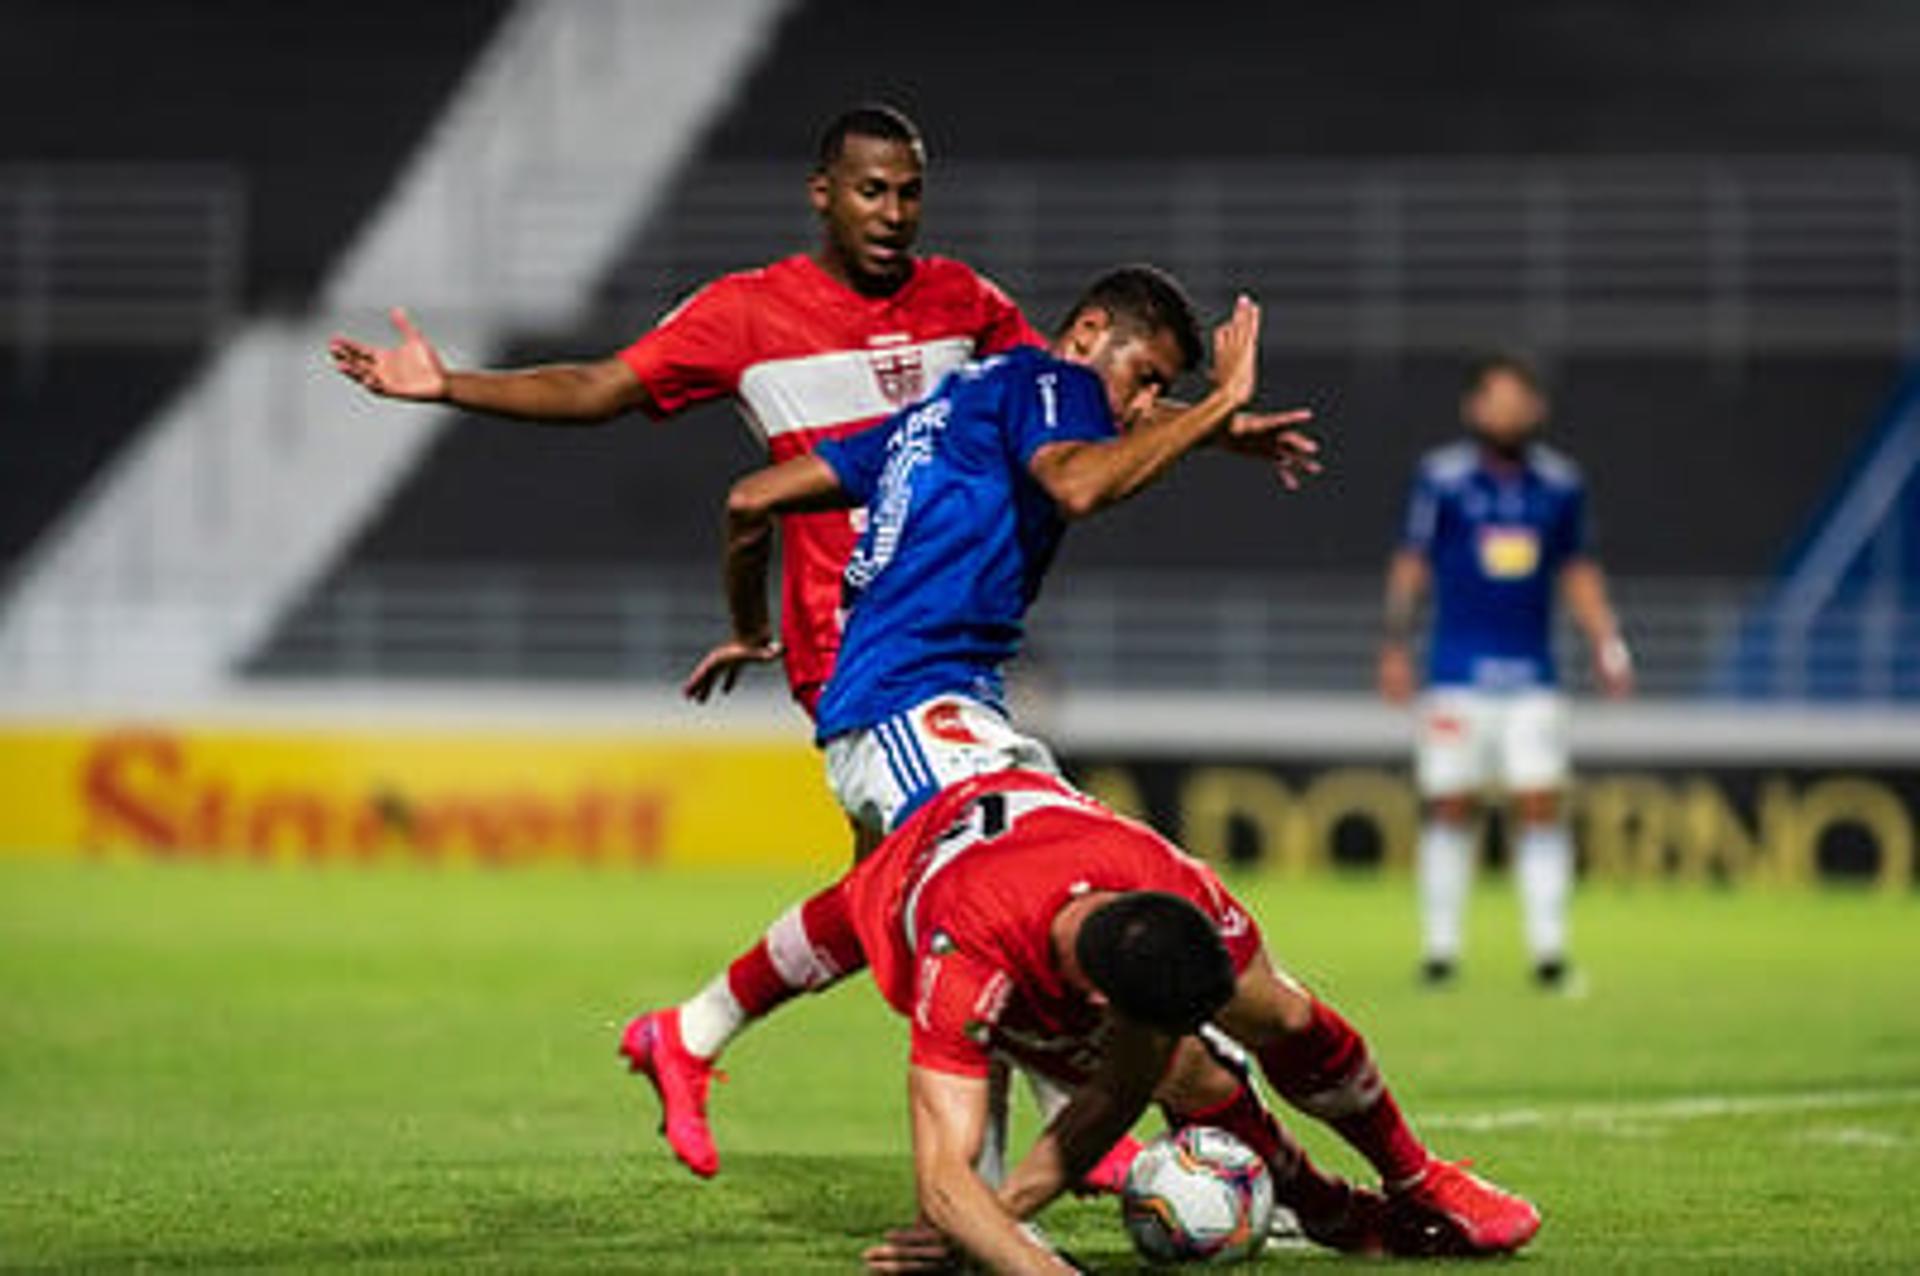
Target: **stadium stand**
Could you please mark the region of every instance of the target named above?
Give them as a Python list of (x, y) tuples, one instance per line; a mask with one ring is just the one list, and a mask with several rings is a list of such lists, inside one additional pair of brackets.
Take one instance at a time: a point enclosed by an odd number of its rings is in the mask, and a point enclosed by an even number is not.
[[(121, 47), (141, 49), (139, 75), (129, 76), (123, 60), (98, 57), (100, 7), (33, 1), (8, 6), (0, 61), (0, 281), (0, 413), (17, 445), (0, 474), (0, 562), (10, 562), (180, 384), (223, 330), (248, 309), (298, 310), (307, 304), (318, 277), (380, 194), (506, 6), (506, 0), (334, 13), (319, 23), (308, 8), (239, 3), (111, 5)], [(53, 266), (37, 297), (23, 274), (51, 257)], [(50, 309), (57, 326), (43, 333), (35, 316)], [(169, 217), (155, 218), (155, 204), (170, 191)], [(35, 232), (46, 238), (46, 256), (31, 250)]]
[[(1209, 305), (1249, 279), (1273, 306), (1266, 397), (1320, 408), (1339, 469), (1323, 488), (1283, 506), (1230, 462), (1209, 460), (1068, 548), (1091, 608), (1127, 607), (1200, 564), (1276, 584), (1275, 607), (1310, 589), (1334, 630), (1363, 620), (1413, 455), (1445, 436), (1462, 348), (1516, 340), (1545, 354), (1558, 384), (1562, 437), (1596, 476), (1606, 555), (1633, 586), (1713, 597), (1713, 608), (1679, 617), (1688, 688), (1711, 680), (1713, 633), (1746, 606), (1742, 583), (1768, 574), (1872, 423), (1898, 367), (1915, 308), (1914, 121), (1886, 108), (1903, 72), (1888, 32), (1920, 28), (1920, 17), (1886, 0), (1866, 37), (1802, 0), (1772, 7), (1764, 24), (1730, 0), (1659, 12), (1661, 40), (1645, 39), (1652, 10), (1484, 4), (1439, 20), (1375, 2), (1380, 21), (1212, 3), (1182, 13), (1195, 37), (1156, 44), (1151, 61), (1198, 92), (1155, 102), (1135, 30), (994, 0), (957, 25), (908, 8), (870, 22), (850, 0), (796, 4), (758, 68), (581, 305), (505, 314), (513, 336), (485, 357), (514, 362), (614, 349), (701, 279), (805, 245), (812, 232), (798, 189), (817, 121), (853, 97), (889, 96), (923, 117), (936, 157), (927, 246), (960, 254), (1000, 277), (1046, 322), (1085, 272), (1117, 256), (1150, 255), (1183, 272)], [(619, 595), (604, 611), (636, 615), (675, 587), (704, 591), (718, 490), (756, 455), (730, 411), (711, 408), (663, 431), (637, 425), (566, 437), (470, 419), (446, 431), (253, 656), (254, 670), (328, 669), (344, 649), (342, 617), (412, 606), (454, 616), (542, 606), (567, 567), (570, 596)], [(418, 78), (368, 94), (335, 91), (260, 123), (254, 151), (141, 150), (241, 166), (252, 206), (247, 305), (297, 305), (426, 114), (430, 85)], [(545, 181), (510, 209), (514, 230), (487, 280), (489, 305), (545, 293), (542, 272), (575, 241), (571, 210), (593, 193)], [(328, 135), (303, 162), (357, 166), (290, 221), (310, 228), (297, 248), (277, 180), (290, 166), (268, 143), (373, 100), (404, 107), (364, 156)], [(16, 553), (121, 437), (88, 398), (86, 427), (36, 451), (32, 498), (10, 503), (1, 549)], [(1145, 78), (1108, 129), (1071, 128), (1045, 108), (1068, 50), (1074, 64)], [(1221, 112), (1201, 73), (1219, 33), (1270, 53), (1274, 74), (1263, 112)], [(53, 406), (108, 392), (73, 383), (57, 353), (7, 391), (37, 437), (57, 432)], [(640, 657), (617, 637), (551, 663), (568, 675), (630, 672)], [(500, 15), (470, 16), (435, 58), (442, 93)], [(1769, 462), (1738, 469), (1739, 493), (1704, 513), (1691, 480), (1752, 454)], [(171, 383), (161, 369), (129, 367), (125, 418), (151, 408)], [(187, 7), (142, 10), (156, 41), (192, 39)], [(355, 42), (328, 33), (302, 63), (348, 54)], [(404, 21), (402, 41), (445, 16), (430, 5)], [(285, 30), (257, 16), (263, 47)]]

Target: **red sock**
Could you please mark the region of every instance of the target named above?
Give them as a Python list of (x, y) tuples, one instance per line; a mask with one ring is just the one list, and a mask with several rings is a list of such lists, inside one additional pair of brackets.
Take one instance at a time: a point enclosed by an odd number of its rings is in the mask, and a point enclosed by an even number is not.
[(783, 914), (757, 943), (729, 966), (728, 985), (744, 1014), (750, 1019), (762, 1017), (803, 991), (819, 991), (864, 968), (866, 960), (840, 885), (836, 883)]
[(1213, 1126), (1229, 1132), (1262, 1157), (1273, 1175), (1276, 1201), (1310, 1218), (1336, 1217), (1346, 1208), (1350, 1190), (1347, 1184), (1322, 1172), (1293, 1137), (1260, 1102), (1251, 1087), (1243, 1084), (1232, 1098), (1212, 1107), (1188, 1113), (1167, 1112), (1168, 1121), (1177, 1128), (1193, 1125)]
[(1389, 1186), (1415, 1177), (1425, 1168), (1430, 1155), (1405, 1120), (1374, 1063), (1361, 1035), (1329, 1006), (1315, 998), (1312, 1019), (1306, 1028), (1268, 1044), (1258, 1053), (1262, 1067), (1275, 1089), (1292, 1105), (1328, 1123), (1375, 1166)]

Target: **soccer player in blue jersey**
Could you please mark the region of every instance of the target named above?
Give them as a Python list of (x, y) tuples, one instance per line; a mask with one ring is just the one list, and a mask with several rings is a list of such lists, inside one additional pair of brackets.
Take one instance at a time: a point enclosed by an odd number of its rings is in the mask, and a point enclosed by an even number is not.
[[(844, 577), (848, 617), (834, 673), (818, 705), (818, 738), (825, 750), (830, 787), (854, 821), (874, 834), (888, 832), (944, 786), (1002, 768), (1056, 772), (1048, 749), (1014, 729), (1004, 709), (1000, 667), (1019, 647), (1024, 619), (1067, 524), (1139, 492), (1195, 447), (1215, 442), (1274, 461), (1288, 486), (1318, 469), (1311, 441), (1292, 429), (1308, 412), (1241, 413), (1255, 390), (1260, 314), (1246, 297), (1214, 335), (1212, 390), (1191, 406), (1163, 402), (1163, 390), (1201, 360), (1203, 342), (1189, 302), (1175, 281), (1151, 267), (1126, 267), (1103, 276), (1081, 297), (1047, 351), (1021, 347), (947, 373), (929, 396), (882, 425), (749, 475), (733, 486), (728, 505), (727, 586), (734, 636), (703, 658), (686, 685), (695, 700), (729, 688), (745, 667), (779, 658), (767, 604), (767, 578), (776, 519), (792, 512), (865, 506), (867, 524)], [(737, 1031), (739, 1014), (722, 977), (678, 1007), (643, 1014), (627, 1027), (621, 1050), (659, 1091), (670, 1144), (700, 1151), (688, 1164), (703, 1175), (718, 1169), (704, 1110), (713, 1061), (688, 1044)], [(767, 932), (765, 947), (789, 986), (819, 990), (860, 969), (865, 957), (837, 886), (784, 913)]]
[(1481, 799), (1495, 789), (1511, 800), (1516, 831), (1513, 860), (1536, 977), (1543, 989), (1568, 990), (1574, 986), (1567, 948), (1567, 913), (1574, 875), (1574, 852), (1562, 798), (1569, 776), (1566, 699), (1560, 688), (1551, 646), (1557, 595), (1588, 640), (1599, 685), (1611, 697), (1630, 694), (1634, 668), (1588, 540), (1586, 487), (1576, 465), (1538, 440), (1549, 409), (1541, 377), (1524, 358), (1503, 353), (1483, 360), (1471, 369), (1460, 406), (1469, 438), (1434, 450), (1418, 466), (1401, 543), (1389, 566), (1379, 683), (1390, 703), (1409, 704), (1418, 690), (1412, 650), (1417, 613), (1430, 590), (1434, 601), (1415, 770), (1427, 811), (1418, 855), (1427, 983), (1440, 986), (1454, 978), (1461, 951), (1463, 916), (1477, 848), (1475, 819)]
[(1244, 297), (1215, 336), (1214, 389), (1199, 402), (1169, 414), (1157, 410), (1162, 392), (1183, 372), (1200, 364), (1201, 342), (1189, 303), (1172, 279), (1149, 267), (1126, 267), (1099, 279), (1077, 305), (1049, 352), (1026, 347), (961, 366), (921, 402), (878, 428), (822, 444), (814, 454), (749, 475), (731, 493), (728, 580), (736, 636), (705, 659), (687, 684), (695, 699), (772, 647), (765, 591), (767, 543), (775, 516), (791, 510), (850, 505), (867, 507), (867, 526), (845, 573), (846, 628), (836, 668), (818, 705), (817, 740), (825, 750), (830, 787), (856, 822), (888, 832), (940, 789), (976, 774), (1006, 768), (1056, 770), (1045, 746), (1013, 729), (1005, 710), (1001, 666), (1019, 650), (1024, 621), (1067, 524), (1127, 498), (1157, 479), (1182, 455), (1221, 433), (1254, 390), (1259, 308)]

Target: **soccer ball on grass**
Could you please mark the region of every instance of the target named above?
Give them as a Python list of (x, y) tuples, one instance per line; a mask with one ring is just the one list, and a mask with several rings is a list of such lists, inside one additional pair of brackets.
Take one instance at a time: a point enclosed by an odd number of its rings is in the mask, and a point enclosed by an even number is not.
[(1123, 1224), (1140, 1255), (1155, 1263), (1226, 1263), (1242, 1261), (1257, 1254), (1268, 1237), (1274, 1211), (1273, 1188), (1269, 1172), (1261, 1158), (1233, 1135), (1216, 1128), (1196, 1126), (1154, 1139), (1134, 1161), (1121, 1197)]

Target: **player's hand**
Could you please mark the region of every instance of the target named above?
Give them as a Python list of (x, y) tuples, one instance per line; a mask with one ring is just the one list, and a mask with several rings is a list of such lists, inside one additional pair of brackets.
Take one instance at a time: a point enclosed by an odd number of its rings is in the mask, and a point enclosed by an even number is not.
[(1416, 695), (1417, 683), (1412, 656), (1405, 644), (1389, 643), (1381, 649), (1378, 671), (1378, 684), (1381, 696), (1390, 704), (1403, 705), (1410, 703)]
[(1213, 337), (1214, 355), (1212, 377), (1216, 389), (1227, 396), (1235, 406), (1243, 405), (1253, 398), (1257, 385), (1261, 308), (1249, 297), (1242, 293), (1236, 300), (1232, 316), (1215, 330)]
[(1298, 491), (1307, 481), (1323, 472), (1324, 466), (1318, 457), (1322, 447), (1315, 437), (1293, 427), (1312, 421), (1314, 413), (1309, 409), (1298, 408), (1277, 412), (1242, 412), (1234, 414), (1220, 444), (1233, 453), (1272, 461), (1279, 482), (1289, 491)]
[(447, 394), (447, 374), (439, 355), (427, 338), (415, 327), (404, 309), (395, 307), (389, 315), (402, 340), (396, 345), (382, 349), (336, 334), (328, 345), (334, 365), (341, 373), (379, 395), (412, 400), (441, 400)]
[(938, 1231), (923, 1223), (889, 1232), (883, 1242), (867, 1249), (861, 1256), (868, 1271), (874, 1273), (954, 1273), (961, 1269), (961, 1256)]
[(696, 666), (683, 686), (683, 695), (697, 703), (705, 703), (717, 689), (724, 694), (732, 691), (742, 671), (753, 665), (769, 663), (779, 660), (784, 652), (778, 641), (732, 639), (713, 648)]
[(1623, 639), (1617, 636), (1595, 647), (1593, 658), (1596, 679), (1603, 693), (1610, 699), (1623, 699), (1632, 695), (1636, 686), (1635, 667), (1631, 651)]

